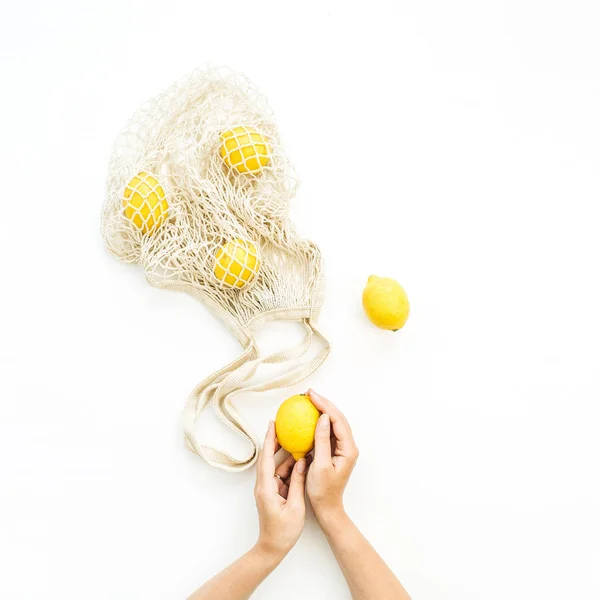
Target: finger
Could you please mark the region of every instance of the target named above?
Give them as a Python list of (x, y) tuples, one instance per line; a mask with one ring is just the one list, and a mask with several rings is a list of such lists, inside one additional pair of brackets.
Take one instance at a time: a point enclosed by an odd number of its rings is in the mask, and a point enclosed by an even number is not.
[(274, 454), (276, 454), (282, 447), (278, 439), (276, 437), (275, 440), (275, 445)]
[(276, 445), (275, 429), (273, 421), (270, 421), (267, 431), (262, 451), (261, 450), (257, 476), (261, 479), (265, 481), (274, 476), (275, 470), (275, 461), (274, 457)]
[[(305, 457), (306, 465), (305, 470), (307, 474), (309, 469), (309, 468), (311, 464), (312, 464), (314, 460), (314, 456), (311, 454), (307, 454)], [(291, 473), (292, 475), (291, 471), (289, 476), (288, 477), (283, 479), (284, 483), (289, 487), (291, 480)]]
[(289, 455), (275, 470), (275, 474), (279, 476), (282, 480), (286, 480), (291, 474), (295, 463), (296, 462), (292, 455)]
[(287, 505), (293, 508), (303, 508), (305, 501), (305, 490), (306, 468), (306, 459), (302, 458), (296, 463), (292, 472), (287, 499)]
[(309, 468), (312, 463), (313, 463), (314, 459), (313, 455), (311, 454), (310, 454), (305, 457), (306, 463), (306, 472), (308, 473)]
[(331, 465), (332, 457), (330, 435), (330, 418), (328, 414), (322, 414), (318, 420), (315, 432), (315, 446), (314, 451), (315, 459), (315, 463), (323, 466), (327, 466)]
[[(310, 465), (314, 462), (314, 457), (312, 454), (308, 454), (305, 458), (306, 463), (305, 467), (305, 471), (306, 475), (308, 474)], [(289, 486), (291, 482), (291, 476), (284, 480), (285, 485), (286, 484), (289, 488)]]
[(342, 421), (349, 429), (350, 427), (346, 417), (338, 407), (331, 401), (311, 389), (309, 389), (307, 393), (311, 401), (322, 413), (330, 414), (332, 423), (335, 421)]
[(331, 423), (331, 429), (337, 441), (336, 449), (343, 453), (349, 451), (355, 444), (350, 426), (346, 418), (340, 410), (330, 401), (321, 396), (312, 390), (308, 390), (309, 397), (317, 409), (329, 415)]
[[(287, 498), (288, 496), (288, 492), (292, 477), (291, 478), (292, 471), (288, 477), (280, 481), (276, 478), (279, 484), (279, 492), (282, 497)], [(309, 468), (312, 463), (313, 463), (314, 459), (313, 455), (311, 453), (305, 457), (306, 464), (305, 469), (305, 474), (308, 474)]]
[(276, 479), (278, 492), (281, 497), (285, 499), (287, 499), (289, 486), (289, 480), (284, 481), (277, 478)]

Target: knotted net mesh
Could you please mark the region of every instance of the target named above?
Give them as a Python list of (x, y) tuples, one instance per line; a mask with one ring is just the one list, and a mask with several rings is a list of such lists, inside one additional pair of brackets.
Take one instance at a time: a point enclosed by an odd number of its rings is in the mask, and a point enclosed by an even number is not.
[[(326, 357), (330, 346), (325, 341), (318, 355), (298, 366), (291, 366), (292, 360), (305, 354), (315, 336), (322, 337), (314, 325), (322, 303), (321, 255), (315, 244), (299, 236), (289, 218), (289, 206), (299, 182), (282, 148), (277, 127), (265, 97), (243, 76), (225, 69), (206, 69), (192, 73), (143, 106), (135, 114), (116, 141), (109, 163), (106, 197), (102, 215), (102, 232), (108, 250), (123, 262), (141, 264), (149, 283), (157, 287), (185, 291), (202, 300), (235, 334), (245, 350), (239, 358), (199, 384), (189, 397), (184, 413), (184, 431), (189, 448), (215, 466), (231, 470), (243, 470), (254, 463), (260, 445), (231, 401), (241, 391), (264, 391), (293, 384), (314, 371)], [(239, 458), (201, 443), (196, 433), (197, 420), (211, 402), (218, 416), (251, 444), (249, 455)], [(307, 334), (301, 345), (262, 358), (253, 334), (262, 323), (275, 318), (302, 322)], [(283, 375), (259, 384), (247, 384), (260, 365), (266, 363), (289, 363)]]

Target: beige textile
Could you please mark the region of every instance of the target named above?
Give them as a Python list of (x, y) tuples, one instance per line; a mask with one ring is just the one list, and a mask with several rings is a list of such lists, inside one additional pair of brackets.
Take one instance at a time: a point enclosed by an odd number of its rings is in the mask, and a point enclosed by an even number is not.
[[(108, 250), (123, 262), (141, 264), (149, 283), (160, 288), (185, 291), (204, 302), (234, 333), (244, 350), (240, 357), (199, 384), (189, 396), (182, 419), (187, 446), (210, 464), (231, 471), (241, 471), (254, 464), (260, 443), (231, 402), (238, 393), (268, 391), (297, 383), (318, 368), (328, 355), (329, 345), (315, 325), (322, 303), (321, 253), (314, 243), (300, 237), (288, 217), (289, 206), (298, 186), (297, 178), (281, 147), (278, 130), (266, 100), (244, 76), (225, 69), (197, 70), (142, 106), (116, 140), (109, 164), (106, 198), (102, 214), (102, 233)], [(226, 424), (250, 443), (249, 455), (237, 459), (224, 450), (203, 445), (195, 432), (198, 419), (210, 404)], [(307, 332), (301, 345), (262, 358), (254, 334), (264, 322), (278, 319), (301, 322)], [(235, 248), (226, 258), (238, 266), (235, 276), (235, 287), (215, 275), (215, 261), (228, 243)], [(261, 383), (248, 383), (262, 364), (286, 363), (284, 373)], [(250, 247), (256, 250), (254, 273), (242, 280)], [(322, 349), (312, 358), (297, 363), (307, 353), (314, 339), (320, 337)], [(237, 145), (224, 147), (228, 135)]]

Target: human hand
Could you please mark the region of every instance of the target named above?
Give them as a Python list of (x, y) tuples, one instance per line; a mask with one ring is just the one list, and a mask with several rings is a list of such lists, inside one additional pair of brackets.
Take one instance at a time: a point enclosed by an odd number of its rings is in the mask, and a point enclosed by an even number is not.
[(289, 455), (276, 469), (275, 464), (275, 454), (281, 447), (276, 438), (274, 422), (270, 421), (263, 448), (258, 459), (255, 497), (259, 515), (260, 529), (259, 539), (257, 545), (258, 549), (280, 560), (288, 553), (298, 540), (304, 525), (305, 515), (305, 485), (306, 473), (310, 460), (302, 459), (297, 462)]
[(308, 474), (306, 486), (309, 499), (316, 517), (322, 526), (328, 518), (344, 515), (343, 498), (343, 493), (358, 458), (359, 452), (354, 440), (349, 424), (342, 412), (332, 403), (310, 389), (307, 394), (317, 409), (323, 413), (318, 421), (315, 434), (314, 462)]

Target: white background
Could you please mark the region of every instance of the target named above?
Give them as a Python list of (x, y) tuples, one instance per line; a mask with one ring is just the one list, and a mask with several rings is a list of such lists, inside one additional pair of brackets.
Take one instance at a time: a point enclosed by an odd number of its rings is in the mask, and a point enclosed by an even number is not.
[[(235, 357), (241, 349), (225, 327), (189, 296), (150, 288), (139, 268), (120, 264), (103, 249), (99, 225), (108, 157), (116, 135), (137, 106), (207, 60), (245, 72), (272, 101), (288, 153), (304, 183), (291, 209), (299, 231), (319, 244), (326, 259), (327, 297), (320, 324), (334, 346), (330, 359), (307, 383), (277, 393), (239, 398), (238, 406), (261, 435), (282, 399), (311, 385), (338, 403), (351, 420), (362, 455), (347, 493), (347, 509), (416, 599), (600, 599), (600, 374), (599, 196), (600, 186), (600, 8), (595, 0), (543, 0), (382, 2), (61, 1), (13, 2), (4, 6), (0, 41), (1, 255), (0, 406), (0, 597), (8, 599), (181, 599), (253, 544), (258, 530), (252, 495), (254, 471), (235, 476), (210, 468), (184, 449), (179, 420), (185, 397), (197, 382)], [(311, 515), (299, 544), (254, 596), (260, 599), (341, 599), (350, 597), (334, 560)], [(378, 331), (363, 316), (359, 297), (371, 273), (398, 278), (409, 294), (413, 313), (401, 334)], [(224, 445), (233, 442), (217, 424), (208, 434)], [(268, 345), (287, 340), (279, 329), (262, 337)]]

